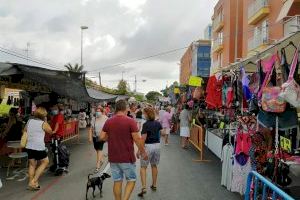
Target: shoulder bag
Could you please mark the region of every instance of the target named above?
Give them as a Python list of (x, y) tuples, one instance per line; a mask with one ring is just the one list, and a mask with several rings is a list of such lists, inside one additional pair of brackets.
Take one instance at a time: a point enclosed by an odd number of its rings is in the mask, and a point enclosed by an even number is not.
[(289, 103), (293, 106), (297, 108), (300, 108), (300, 87), (296, 81), (294, 79), (294, 75), (295, 71), (298, 61), (298, 57), (299, 43), (298, 47), (295, 52), (294, 55), (292, 62), (288, 79), (281, 87), (281, 91), (279, 95), (279, 97)]
[[(24, 130), (21, 138), (20, 145), (22, 148), (25, 148), (27, 144), (28, 139), (28, 135), (27, 131)], [(28, 122), (31, 120), (29, 120), (26, 125), (27, 128), (28, 126)]]
[[(262, 109), (267, 112), (277, 113), (281, 113), (285, 111), (286, 107), (286, 101), (281, 98), (278, 98), (281, 91), (281, 87), (277, 86), (268, 86), (269, 83), (274, 69), (276, 72), (275, 65), (276, 64), (275, 62), (270, 72), (266, 75), (263, 86), (262, 87), (262, 97), (261, 101)], [(277, 56), (276, 59), (279, 59)], [(278, 60), (274, 61), (277, 62)]]

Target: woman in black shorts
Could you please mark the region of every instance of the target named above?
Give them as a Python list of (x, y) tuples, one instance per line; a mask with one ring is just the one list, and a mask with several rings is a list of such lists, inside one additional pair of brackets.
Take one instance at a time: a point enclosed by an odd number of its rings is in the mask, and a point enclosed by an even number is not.
[[(45, 108), (39, 107), (34, 113), (34, 119), (30, 119), (27, 123), (24, 129), (27, 133), (28, 136), (26, 146), (26, 150), (28, 154), (29, 164), (29, 172), (28, 170), (29, 177), (28, 190), (39, 190), (40, 188), (38, 180), (42, 174), (49, 163), (49, 160), (47, 154), (44, 140), (45, 132), (51, 134), (53, 133), (51, 127), (46, 121), (47, 112)], [(38, 162), (39, 166), (37, 168)]]
[(98, 107), (95, 114), (96, 116), (92, 118), (91, 125), (91, 127), (89, 131), (89, 142), (94, 144), (94, 148), (96, 151), (96, 166), (95, 173), (98, 173), (103, 162), (103, 155), (102, 151), (103, 151), (104, 142), (99, 140), (99, 136), (105, 123), (108, 118), (104, 115), (104, 110), (102, 107)]

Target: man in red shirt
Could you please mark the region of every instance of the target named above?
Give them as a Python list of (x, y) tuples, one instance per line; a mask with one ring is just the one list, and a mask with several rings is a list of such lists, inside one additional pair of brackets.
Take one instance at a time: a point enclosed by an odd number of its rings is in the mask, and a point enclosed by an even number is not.
[(57, 137), (62, 138), (64, 133), (64, 116), (62, 112), (63, 112), (63, 108), (61, 108), (59, 109), (57, 105), (56, 105), (52, 107), (52, 113), (53, 117), (51, 121), (51, 127), (53, 131), (53, 135), (54, 133)]
[[(131, 194), (135, 186), (136, 178), (136, 166), (135, 164), (136, 160), (134, 150), (134, 141), (142, 155), (143, 159), (148, 159), (147, 155), (144, 148), (144, 142), (139, 134), (138, 129), (136, 122), (132, 119), (126, 116), (127, 104), (125, 100), (119, 100), (116, 104), (116, 114), (111, 118), (106, 121), (103, 128), (100, 136), (100, 140), (108, 141), (108, 159), (110, 163), (111, 170), (114, 183), (113, 189), (115, 200), (125, 200), (129, 200)], [(127, 182), (123, 199), (122, 198), (122, 186), (124, 175), (127, 181)]]

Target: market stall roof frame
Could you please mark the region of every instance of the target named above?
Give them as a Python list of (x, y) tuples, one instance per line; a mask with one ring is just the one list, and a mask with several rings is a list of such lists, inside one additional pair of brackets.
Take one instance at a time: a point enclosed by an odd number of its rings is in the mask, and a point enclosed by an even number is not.
[(90, 95), (85, 85), (85, 73), (80, 73), (74, 74), (67, 71), (52, 70), (44, 68), (33, 66), (16, 63), (0, 63), (0, 76), (11, 76), (20, 75), (24, 78), (34, 82), (38, 83), (47, 87), (52, 91), (56, 93), (61, 96), (69, 98), (77, 101), (90, 102), (113, 101), (119, 96), (116, 95), (112, 95), (102, 92), (98, 91), (98, 93), (94, 92)]
[[(234, 63), (231, 64), (223, 68), (218, 69), (224, 72), (229, 71), (232, 69), (237, 69), (241, 67), (239, 66), (244, 66), (246, 70), (246, 72), (251, 73), (256, 72), (256, 66), (254, 66), (250, 63), (256, 63), (257, 60), (263, 57), (268, 54), (274, 54), (276, 49), (280, 50), (281, 48), (285, 47), (291, 42), (292, 42), (296, 45), (298, 45), (300, 41), (300, 31), (297, 31), (297, 32), (276, 42), (276, 44), (274, 44), (269, 47), (261, 52), (259, 52), (255, 55), (250, 56), (238, 62)], [(295, 50), (294, 48), (287, 48), (286, 51), (287, 60), (289, 61), (291, 60)], [(300, 70), (300, 69), (299, 69), (298, 74)]]

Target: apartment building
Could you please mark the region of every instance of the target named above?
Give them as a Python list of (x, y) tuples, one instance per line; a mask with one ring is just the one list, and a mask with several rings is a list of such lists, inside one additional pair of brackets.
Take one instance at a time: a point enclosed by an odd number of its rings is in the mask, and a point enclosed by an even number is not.
[(244, 0), (243, 11), (244, 9), (243, 22), (243, 52), (242, 54), (243, 58), (254, 55), (268, 47), (268, 46), (285, 37), (286, 37), (300, 29), (300, 0)]
[(208, 24), (204, 30), (204, 40), (211, 40), (212, 38), (212, 26), (210, 23), (209, 26)]
[(243, 1), (239, 0), (220, 0), (214, 8), (214, 13), (212, 17), (212, 68), (218, 68), (227, 66), (231, 63), (235, 62), (235, 58), (240, 58), (242, 55), (242, 47), (243, 35), (239, 33), (243, 30), (243, 12), (244, 8), (243, 5)]
[(210, 73), (211, 59), (210, 51), (211, 53), (211, 41), (209, 40), (199, 40), (197, 41), (192, 43), (188, 48), (184, 54), (181, 59), (180, 66), (180, 84), (187, 84), (190, 76), (194, 76), (209, 77)]

